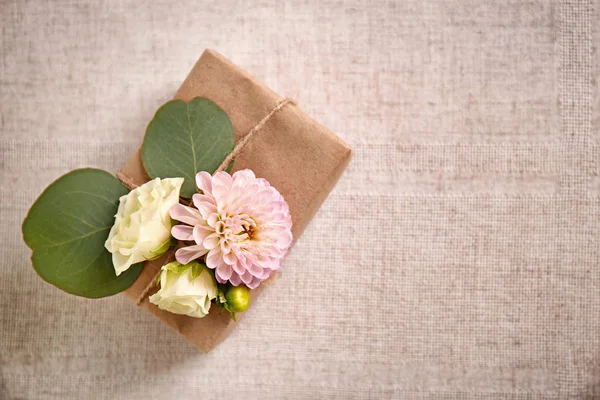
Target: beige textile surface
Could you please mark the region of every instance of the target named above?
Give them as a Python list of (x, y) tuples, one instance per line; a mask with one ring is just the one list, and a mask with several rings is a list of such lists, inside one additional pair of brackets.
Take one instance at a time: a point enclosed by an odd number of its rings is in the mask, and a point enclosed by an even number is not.
[[(540, 0), (272, 1), (98, 1), (0, 0), (0, 223), (0, 399), (203, 399), (220, 398), (271, 399), (361, 398), (434, 399), (600, 399), (600, 155), (597, 88), (600, 3), (590, 0)], [(203, 49), (214, 48), (282, 95), (294, 96), (303, 110), (354, 146), (354, 161), (284, 264), (282, 279), (268, 289), (227, 341), (205, 356), (122, 295), (95, 301), (72, 297), (39, 280), (29, 265), (29, 252), (21, 241), (19, 227), (29, 205), (51, 180), (76, 167), (91, 166), (116, 171), (134, 151), (153, 112), (173, 94)]]

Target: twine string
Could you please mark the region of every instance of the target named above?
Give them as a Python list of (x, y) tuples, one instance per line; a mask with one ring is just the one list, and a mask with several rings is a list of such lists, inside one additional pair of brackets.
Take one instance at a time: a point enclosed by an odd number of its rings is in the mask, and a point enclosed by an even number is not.
[(243, 137), (237, 142), (234, 149), (225, 159), (220, 165), (215, 172), (219, 172), (225, 170), (234, 158), (244, 151), (247, 146), (255, 133), (259, 131), (266, 123), (271, 117), (281, 109), (288, 104), (296, 105), (295, 101), (289, 98), (285, 98), (281, 101), (260, 121)]
[[(294, 100), (286, 97), (282, 100), (264, 117), (244, 136), (237, 142), (233, 150), (220, 165), (214, 173), (223, 171), (227, 168), (234, 158), (242, 153), (248, 145), (253, 137), (261, 130), (271, 117), (288, 104), (294, 105), (296, 104)], [(161, 272), (161, 268), (157, 272), (144, 288), (134, 303), (139, 306), (156, 284), (156, 282)], [(122, 172), (120, 171), (116, 173), (118, 179), (131, 190), (137, 188), (138, 186), (131, 178)], [(173, 258), (174, 253), (170, 253), (169, 259)]]
[(137, 185), (134, 181), (121, 171), (118, 171), (116, 175), (118, 180), (122, 182), (128, 189), (132, 190), (138, 187), (140, 185)]

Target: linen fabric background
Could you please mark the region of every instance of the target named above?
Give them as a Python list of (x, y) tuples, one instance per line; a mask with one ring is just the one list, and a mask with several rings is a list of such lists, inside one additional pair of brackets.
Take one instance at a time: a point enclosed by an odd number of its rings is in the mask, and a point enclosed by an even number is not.
[[(587, 0), (540, 0), (272, 1), (98, 1), (0, 0), (0, 177), (0, 398), (5, 399), (351, 399), (476, 399), (600, 399), (600, 156), (597, 84), (600, 2)], [(303, 110), (354, 146), (355, 159), (283, 266), (283, 277), (266, 291), (225, 343), (205, 355), (121, 295), (96, 301), (73, 297), (43, 282), (29, 265), (30, 252), (21, 240), (20, 226), (29, 206), (51, 181), (73, 168), (91, 166), (115, 172), (136, 148), (154, 111), (171, 97), (206, 47), (216, 49), (282, 95), (293, 96)]]

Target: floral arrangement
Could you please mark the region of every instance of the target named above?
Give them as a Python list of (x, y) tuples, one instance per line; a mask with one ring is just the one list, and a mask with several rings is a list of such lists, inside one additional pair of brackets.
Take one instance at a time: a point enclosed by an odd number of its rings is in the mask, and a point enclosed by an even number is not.
[(256, 288), (279, 268), (292, 243), (292, 221), (287, 203), (277, 189), (248, 169), (228, 173), (233, 158), (243, 150), (243, 144), (235, 145), (233, 127), (226, 113), (210, 100), (198, 97), (187, 103), (179, 100), (170, 101), (159, 109), (147, 128), (141, 151), (144, 167), (151, 180), (130, 190), (109, 173), (94, 169), (79, 169), (60, 177), (43, 192), (33, 205), (23, 223), (24, 240), (32, 250), (32, 263), (39, 276), (68, 293), (93, 298), (109, 296), (127, 289), (138, 277), (145, 261), (164, 257), (166, 261), (144, 295), (157, 288), (147, 299), (162, 310), (197, 318), (206, 317), (213, 303), (225, 310), (235, 319), (235, 313), (245, 311), (250, 303), (249, 291)]

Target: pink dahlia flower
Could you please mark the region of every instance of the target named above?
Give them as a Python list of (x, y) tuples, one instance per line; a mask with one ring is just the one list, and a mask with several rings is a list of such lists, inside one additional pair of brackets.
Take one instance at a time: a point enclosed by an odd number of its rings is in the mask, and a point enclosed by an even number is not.
[(193, 195), (193, 208), (178, 204), (172, 207), (170, 211), (171, 217), (186, 224), (172, 227), (172, 235), (178, 240), (195, 242), (196, 244), (178, 249), (176, 253), (177, 261), (184, 264), (206, 255), (206, 265), (215, 270), (216, 279), (221, 283), (229, 281), (236, 287), (242, 283), (252, 289), (257, 287), (261, 282), (270, 276), (271, 272), (278, 269), (292, 242), (291, 228), (292, 224), (288, 206), (281, 194), (264, 179), (256, 177), (250, 169), (238, 171), (231, 175), (225, 172), (218, 172), (213, 176), (206, 172), (201, 172), (196, 175), (196, 184), (203, 193)]

